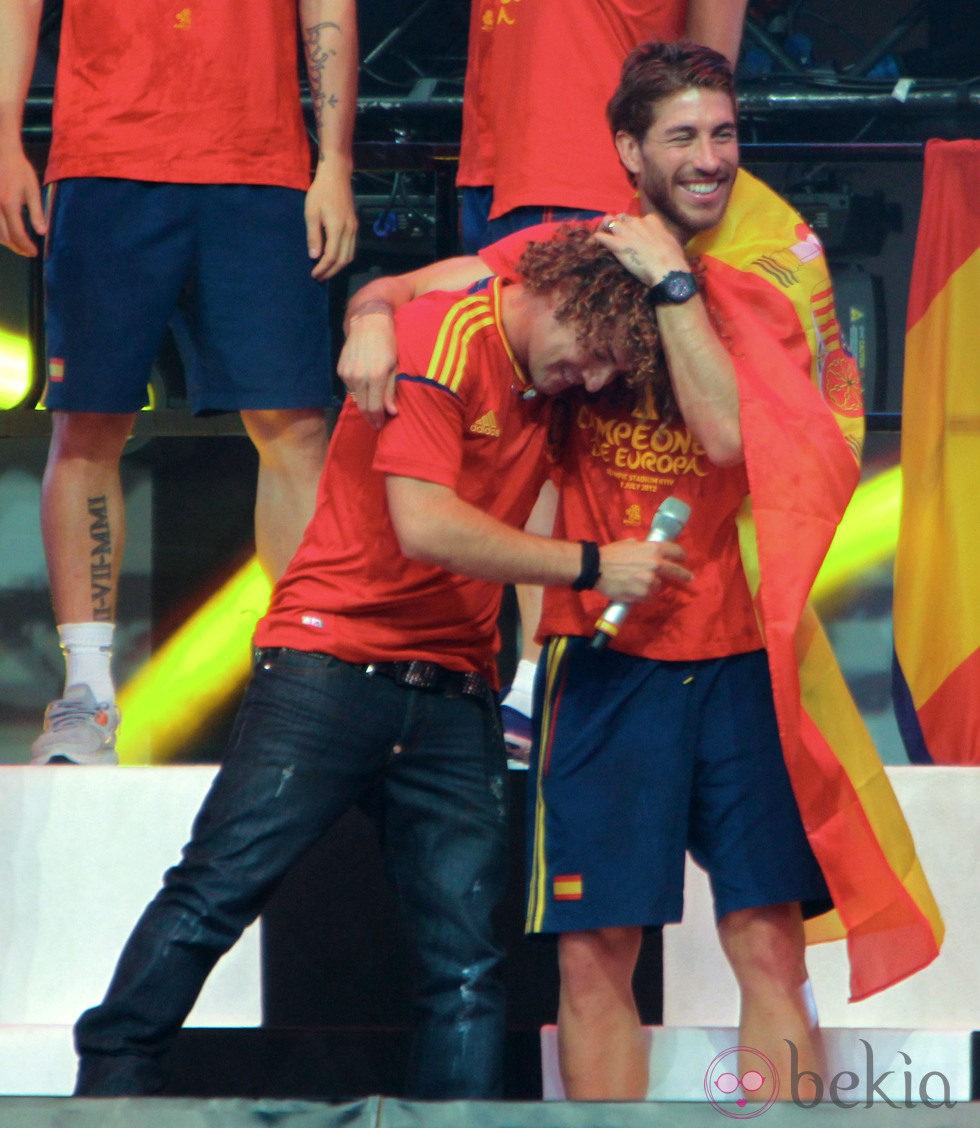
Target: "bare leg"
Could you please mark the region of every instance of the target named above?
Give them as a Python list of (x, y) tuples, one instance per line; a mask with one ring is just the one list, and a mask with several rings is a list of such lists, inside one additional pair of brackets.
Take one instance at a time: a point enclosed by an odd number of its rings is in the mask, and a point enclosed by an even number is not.
[[(509, 690), (502, 700), (505, 741), (511, 766), (526, 766), (529, 762), (532, 737), (531, 726), (534, 680), (541, 649), (535, 638), (542, 612), (543, 588), (533, 585), (515, 585), (520, 625), (520, 650), (513, 680)], [(551, 536), (557, 504), (557, 491), (549, 480), (543, 486), (533, 510), (525, 526), (525, 531), (541, 536)]]
[(52, 438), (42, 486), (41, 525), (56, 623), (109, 622), (115, 621), (118, 581), (125, 541), (125, 518), (118, 462), (133, 424), (133, 414), (99, 414), (52, 412)]
[[(797, 903), (742, 910), (728, 914), (719, 922), (719, 934), (723, 948), (736, 976), (741, 996), (740, 1044), (761, 1051), (774, 1062), (781, 1080), (780, 1099), (789, 1099), (790, 1048), (787, 1042), (792, 1042), (797, 1048), (797, 1068), (825, 1079), (826, 1069), (821, 1036), (806, 967), (802, 916)], [(815, 1099), (814, 1087), (803, 1074), (800, 1096), (805, 1102)]]
[(611, 928), (594, 931), (563, 934), (559, 940), (559, 961), (561, 981), (558, 1023), (559, 1060), (566, 1096), (578, 1100), (643, 1100), (648, 1088), (648, 1056), (631, 984), (642, 941), (641, 928)]
[(541, 652), (541, 646), (534, 639), (541, 616), (543, 597), (543, 589), (537, 585), (515, 585), (521, 629), (521, 642), (518, 661), (527, 661), (536, 665)]
[(259, 467), (255, 512), (255, 537), (257, 554), (263, 569), (273, 582), (281, 576), (296, 550), (314, 510), (317, 488), (327, 448), (328, 436), (325, 413), (320, 409), (277, 411), (242, 411), (243, 423), (259, 454)]
[(52, 433), (41, 494), (41, 526), (54, 612), (65, 660), (65, 695), (47, 706), (43, 731), (31, 746), (31, 762), (38, 765), (64, 761), (80, 764), (116, 764), (115, 737), (119, 711), (111, 707), (115, 695), (111, 670), (112, 636), (125, 537), (125, 515), (118, 464), (134, 418), (133, 414), (52, 413)]

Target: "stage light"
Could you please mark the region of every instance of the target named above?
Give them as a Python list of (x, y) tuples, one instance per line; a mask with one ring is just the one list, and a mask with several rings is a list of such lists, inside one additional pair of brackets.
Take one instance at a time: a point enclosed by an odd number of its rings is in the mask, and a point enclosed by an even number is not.
[(863, 573), (878, 566), (894, 556), (897, 543), (901, 503), (901, 467), (896, 465), (859, 485), (839, 527), (826, 558), (812, 589), (812, 598), (818, 606), (832, 599), (850, 584), (858, 580)]
[(182, 625), (120, 692), (119, 703), (123, 719), (116, 742), (121, 764), (165, 763), (173, 759), (204, 728), (215, 713), (228, 704), (247, 679), (250, 669), (250, 641), (258, 618), (266, 611), (271, 588), (255, 557)]
[[(268, 604), (270, 586), (255, 557), (177, 631), (121, 691), (119, 701), (124, 720), (116, 740), (121, 763), (167, 763), (207, 725), (213, 714), (225, 706), (246, 682), (250, 669), (250, 641), (257, 621)], [(832, 599), (864, 573), (895, 555), (901, 499), (901, 473), (898, 465), (862, 483), (856, 491), (813, 587), (812, 597), (817, 606)]]
[(0, 328), (0, 409), (7, 409), (17, 407), (25, 400), (31, 390), (33, 381), (33, 357), (29, 339), (25, 336)]

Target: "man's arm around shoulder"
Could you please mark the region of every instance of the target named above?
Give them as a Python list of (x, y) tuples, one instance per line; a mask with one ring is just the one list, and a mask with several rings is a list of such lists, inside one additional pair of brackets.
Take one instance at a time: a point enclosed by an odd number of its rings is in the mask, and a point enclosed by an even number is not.
[(465, 289), (489, 274), (487, 267), (478, 256), (462, 256), (433, 263), (404, 274), (373, 279), (355, 293), (348, 304), (344, 325), (346, 339), (338, 361), (338, 375), (364, 415), (376, 427), (380, 427), (386, 417), (397, 413), (395, 387), (397, 344), (394, 328), (394, 314), (399, 307), (421, 295), (436, 290), (455, 291)]

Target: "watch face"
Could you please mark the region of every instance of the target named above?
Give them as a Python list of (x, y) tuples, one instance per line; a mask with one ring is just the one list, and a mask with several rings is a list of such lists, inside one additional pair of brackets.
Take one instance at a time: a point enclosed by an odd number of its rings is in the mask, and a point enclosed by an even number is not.
[(680, 303), (688, 300), (696, 293), (697, 289), (693, 276), (689, 273), (678, 271), (670, 271), (659, 285), (658, 289), (662, 289), (665, 299), (671, 302)]

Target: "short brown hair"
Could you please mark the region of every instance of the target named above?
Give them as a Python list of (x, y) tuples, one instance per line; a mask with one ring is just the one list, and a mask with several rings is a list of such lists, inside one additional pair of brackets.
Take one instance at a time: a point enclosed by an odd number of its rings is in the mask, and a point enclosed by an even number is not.
[(556, 294), (556, 320), (575, 324), (579, 343), (596, 357), (621, 357), (627, 370), (623, 382), (640, 396), (651, 392), (662, 417), (671, 418), (677, 411), (663, 354), (655, 308), (648, 300), (648, 285), (634, 276), (594, 237), (590, 226), (565, 224), (559, 227), (551, 240), (528, 243), (517, 266), (529, 291), (543, 295)]
[(686, 39), (669, 43), (653, 41), (639, 45), (627, 56), (622, 69), (619, 84), (607, 106), (607, 118), (614, 137), (621, 131), (642, 142), (654, 119), (656, 105), (664, 99), (685, 89), (698, 88), (719, 90), (727, 94), (732, 101), (733, 113), (737, 114), (737, 100), (732, 70), (728, 60), (718, 52)]

